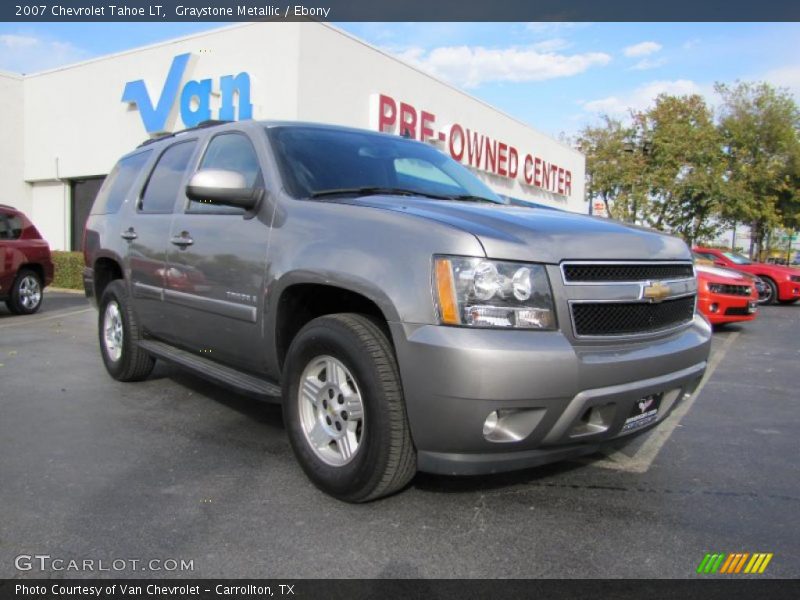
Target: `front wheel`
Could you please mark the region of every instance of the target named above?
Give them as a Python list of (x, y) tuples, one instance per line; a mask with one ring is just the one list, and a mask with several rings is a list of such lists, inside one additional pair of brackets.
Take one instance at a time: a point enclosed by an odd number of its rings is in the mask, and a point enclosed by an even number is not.
[(765, 292), (759, 299), (759, 304), (766, 305), (776, 304), (778, 301), (778, 289), (776, 283), (770, 279), (762, 276), (762, 278), (765, 284)]
[(43, 294), (42, 282), (40, 277), (35, 271), (28, 269), (21, 269), (18, 274), (12, 285), (9, 296), (6, 302), (8, 308), (12, 313), (20, 315), (32, 314), (38, 311), (41, 306)]
[(306, 474), (317, 487), (335, 497), (348, 502), (366, 502), (401, 490), (416, 473), (416, 455), (411, 439), (398, 369), (392, 348), (386, 336), (376, 324), (366, 316), (354, 314), (335, 314), (314, 319), (299, 332), (290, 346), (284, 370), (283, 406), (284, 420), (294, 452)]
[(132, 309), (126, 288), (120, 279), (109, 284), (103, 293), (99, 307), (98, 331), (101, 354), (108, 373), (117, 381), (139, 381), (145, 379), (154, 367), (155, 360), (139, 347), (140, 330), (136, 316)]

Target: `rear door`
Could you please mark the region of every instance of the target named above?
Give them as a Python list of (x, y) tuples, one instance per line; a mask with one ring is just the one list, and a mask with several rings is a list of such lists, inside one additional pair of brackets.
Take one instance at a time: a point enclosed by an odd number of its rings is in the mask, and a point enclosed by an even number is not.
[(128, 221), (123, 220), (122, 238), (128, 240), (128, 247), (126, 263), (130, 273), (131, 290), (140, 324), (155, 337), (168, 338), (170, 329), (166, 320), (163, 300), (167, 253), (171, 224), (179, 197), (185, 199), (184, 193), (186, 173), (197, 147), (197, 139), (190, 139), (177, 142), (165, 148), (158, 158), (137, 200), (135, 210), (128, 213)]
[[(248, 219), (242, 209), (191, 201), (183, 196), (183, 203), (173, 219), (167, 255), (165, 298), (170, 324), (183, 345), (213, 359), (253, 370), (262, 369), (265, 350), (258, 325), (263, 289), (269, 227), (258, 215)], [(249, 137), (244, 132), (228, 130), (210, 137), (198, 163), (198, 169), (219, 169), (236, 171), (244, 175), (249, 186), (263, 187), (263, 176), (257, 153)]]

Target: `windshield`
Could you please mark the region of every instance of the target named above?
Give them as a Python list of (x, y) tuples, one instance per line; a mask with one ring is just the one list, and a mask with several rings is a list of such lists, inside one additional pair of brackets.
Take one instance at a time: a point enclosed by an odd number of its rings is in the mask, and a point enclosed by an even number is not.
[(731, 261), (736, 264), (742, 265), (746, 265), (753, 264), (751, 260), (739, 254), (731, 252), (723, 252), (722, 254)]
[(377, 193), (405, 195), (412, 193), (439, 199), (482, 200), (502, 204), (502, 200), (464, 167), (429, 145), (390, 135), (307, 126), (279, 126), (267, 129), (288, 192), (296, 198), (321, 197), (338, 194), (364, 195)]

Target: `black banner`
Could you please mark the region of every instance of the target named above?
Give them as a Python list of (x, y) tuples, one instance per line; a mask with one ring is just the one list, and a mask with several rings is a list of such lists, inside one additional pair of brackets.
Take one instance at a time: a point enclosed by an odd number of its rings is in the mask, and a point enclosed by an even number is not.
[(639, 0), (562, 0), (554, 1), (532, 0), (494, 0), (490, 2), (472, 0), (310, 0), (306, 3), (284, 3), (260, 0), (126, 0), (117, 2), (100, 0), (15, 0), (0, 3), (0, 20), (24, 22), (58, 21), (62, 22), (143, 21), (249, 21), (265, 19), (295, 21), (309, 19), (332, 21), (474, 21), (499, 22), (546, 21), (678, 21), (694, 22), (795, 21), (800, 20), (800, 3), (783, 0), (726, 0), (650, 2)]
[(125, 600), (182, 599), (211, 600), (238, 599), (245, 600), (286, 599), (365, 600), (395, 598), (429, 600), (464, 600), (490, 598), (502, 599), (531, 598), (550, 600), (565, 598), (624, 600), (659, 599), (692, 600), (729, 600), (733, 598), (761, 598), (772, 600), (795, 599), (800, 596), (800, 580), (720, 579), (700, 579), (691, 580), (397, 580), (209, 580), (205, 579), (193, 580), (176, 579), (168, 580), (81, 580), (77, 579), (55, 580), (0, 580), (0, 600), (40, 599), (83, 600), (91, 598), (106, 600)]

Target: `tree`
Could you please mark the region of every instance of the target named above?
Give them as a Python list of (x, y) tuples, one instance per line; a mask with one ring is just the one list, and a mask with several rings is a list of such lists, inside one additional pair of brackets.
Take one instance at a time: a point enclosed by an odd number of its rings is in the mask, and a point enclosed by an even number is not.
[(652, 227), (673, 232), (692, 244), (698, 239), (714, 236), (720, 224), (714, 218), (718, 211), (724, 187), (721, 139), (713, 120), (713, 114), (700, 95), (680, 96), (660, 95), (652, 107), (638, 116), (650, 142), (647, 173), (653, 198), (648, 222)]
[(723, 100), (720, 128), (726, 164), (726, 177), (729, 195), (721, 210), (721, 216), (730, 223), (749, 222), (751, 229), (750, 257), (761, 254), (768, 233), (796, 218), (798, 198), (798, 132), (800, 117), (796, 103), (787, 91), (777, 89), (766, 83), (739, 83), (733, 86), (718, 84), (714, 87)]
[(621, 121), (604, 115), (602, 125), (585, 127), (577, 139), (577, 147), (586, 157), (586, 182), (587, 196), (590, 202), (599, 199), (605, 203), (608, 214), (614, 218), (634, 223), (643, 216), (647, 203), (647, 195), (643, 186), (636, 190), (636, 181), (641, 179), (641, 171), (637, 169), (637, 158), (629, 151), (635, 137), (635, 127), (624, 126)]

